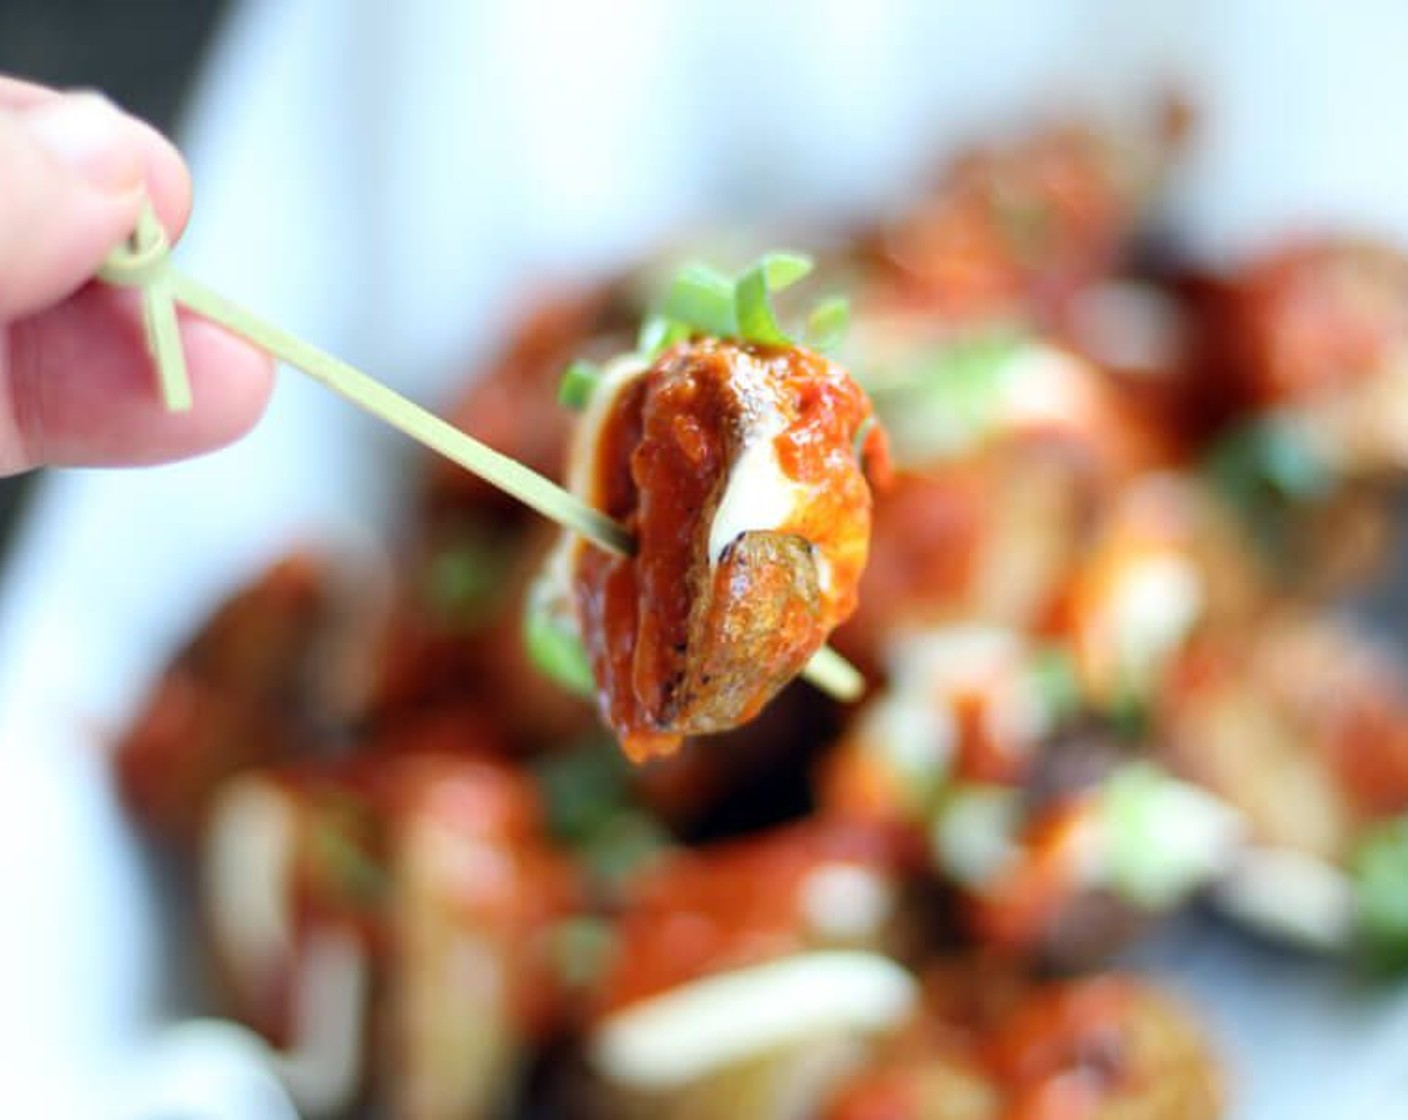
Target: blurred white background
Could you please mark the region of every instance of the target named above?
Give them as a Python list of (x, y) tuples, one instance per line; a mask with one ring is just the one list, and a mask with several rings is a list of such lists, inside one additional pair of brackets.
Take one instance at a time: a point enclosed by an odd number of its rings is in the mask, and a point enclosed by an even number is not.
[[(1401, 118), (1408, 101), (1408, 6), (1400, 0), (1214, 0), (1142, 4), (1119, 0), (777, 0), (504, 0), (255, 0), (235, 7), (197, 91), (182, 141), (193, 165), (198, 207), (181, 256), (195, 274), (418, 398), (444, 403), (453, 380), (492, 342), (516, 296), (534, 282), (590, 274), (719, 217), (756, 222), (855, 213), (900, 197), (947, 146), (993, 128), (1028, 123), (1045, 105), (1089, 105), (1104, 113), (1141, 112), (1170, 81), (1182, 84), (1205, 118), (1166, 219), (1184, 244), (1211, 258), (1325, 220), (1408, 237), (1408, 151)], [(357, 535), (392, 509), (407, 446), (286, 372), (265, 425), (243, 445), (201, 461), (140, 473), (75, 473), (47, 478), (0, 586), (0, 889), (9, 919), (0, 925), (0, 1068), (10, 1116), (270, 1118), (282, 1115), (235, 1042), (160, 1041), (170, 1022), (162, 980), (180, 949), (144, 880), (141, 858), (109, 798), (100, 747), (197, 611), (259, 559), (297, 535)], [(1194, 932), (1156, 949), (1154, 958), (1198, 989), (1235, 1056), (1239, 1118), (1401, 1115), (1408, 1006), (1355, 993), (1339, 974)]]

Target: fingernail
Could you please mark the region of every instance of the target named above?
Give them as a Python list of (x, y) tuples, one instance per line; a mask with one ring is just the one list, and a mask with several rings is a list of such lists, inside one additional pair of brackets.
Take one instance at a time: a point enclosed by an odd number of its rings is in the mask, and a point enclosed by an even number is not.
[(143, 166), (139, 148), (120, 111), (110, 101), (96, 93), (80, 92), (38, 105), (21, 114), (21, 122), (36, 142), (60, 162), (70, 168), (95, 187), (112, 193), (125, 193), (140, 185), (143, 178)]

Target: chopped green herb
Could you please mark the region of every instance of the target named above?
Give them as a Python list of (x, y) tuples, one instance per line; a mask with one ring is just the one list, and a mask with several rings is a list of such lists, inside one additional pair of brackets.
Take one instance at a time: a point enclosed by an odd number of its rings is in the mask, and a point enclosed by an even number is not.
[(579, 857), (591, 876), (605, 886), (614, 887), (663, 855), (671, 845), (670, 835), (653, 816), (640, 809), (624, 809), (612, 815), (598, 828), (594, 829), (577, 849)]
[(605, 736), (594, 736), (569, 749), (546, 757), (536, 763), (534, 772), (540, 791), (549, 828), (554, 836), (565, 842), (579, 841), (603, 824), (629, 802), (629, 765), (615, 743)]
[(549, 931), (550, 953), (560, 975), (568, 987), (583, 988), (593, 984), (604, 972), (617, 948), (617, 939), (612, 925), (603, 918), (584, 916), (561, 921)]
[(557, 396), (558, 402), (568, 408), (579, 411), (587, 405), (599, 382), (602, 374), (601, 368), (594, 363), (579, 358), (568, 365), (560, 381)]
[(1231, 501), (1242, 507), (1273, 497), (1291, 502), (1319, 500), (1333, 489), (1334, 476), (1330, 466), (1317, 456), (1308, 441), (1284, 418), (1270, 417), (1233, 432), (1219, 441), (1210, 454), (1208, 466), (1214, 480)]
[(583, 697), (595, 695), (595, 681), (589, 658), (578, 634), (570, 621), (552, 609), (541, 583), (528, 597), (523, 620), (523, 637), (528, 654), (535, 666), (551, 679), (567, 690)]
[(850, 311), (849, 301), (845, 297), (833, 296), (819, 301), (808, 316), (806, 336), (809, 345), (818, 351), (827, 352), (838, 346), (844, 338), (849, 327)]
[(535, 773), (552, 836), (572, 850), (581, 864), (600, 885), (610, 888), (664, 851), (671, 843), (669, 834), (657, 820), (634, 802), (630, 782), (630, 766), (614, 742), (604, 737), (593, 737), (567, 751), (545, 758), (536, 765)]
[[(646, 317), (638, 338), (638, 350), (652, 358), (672, 344), (696, 333), (771, 345), (791, 345), (792, 339), (779, 323), (770, 296), (798, 282), (813, 269), (811, 258), (792, 252), (771, 252), (764, 255), (734, 278), (704, 264), (688, 264), (676, 274), (658, 311)], [(820, 308), (820, 324), (829, 336), (838, 334), (837, 327), (844, 325), (844, 309), (833, 299)]]
[(653, 358), (676, 343), (689, 338), (690, 330), (687, 325), (658, 314), (652, 314), (644, 319), (637, 339), (637, 350), (648, 357)]
[(773, 292), (780, 291), (796, 283), (808, 275), (814, 268), (813, 260), (807, 255), (785, 251), (773, 251), (763, 255), (750, 271), (761, 270), (764, 275), (768, 289)]
[(672, 281), (663, 306), (663, 315), (668, 319), (685, 324), (703, 333), (723, 337), (735, 336), (739, 333), (735, 312), (735, 283), (729, 277), (705, 265), (691, 264), (682, 268)]
[(319, 821), (312, 835), (313, 856), (315, 863), (327, 876), (326, 882), (330, 884), (340, 898), (364, 908), (376, 906), (384, 899), (389, 888), (388, 875), (365, 848), (363, 839), (356, 834), (355, 823), (339, 808), (332, 808)]
[(1019, 334), (1003, 331), (954, 340), (923, 355), (911, 363), (870, 380), (867, 386), (880, 418), (890, 436), (896, 459), (902, 465), (919, 466), (964, 454), (987, 438), (1001, 417), (1011, 360), (1025, 343)]
[(1015, 854), (1024, 811), (1021, 791), (1010, 787), (973, 783), (957, 783), (946, 790), (929, 824), (929, 853), (944, 874), (959, 884), (972, 889), (980, 889), (987, 885), (1009, 865)]
[(1248, 425), (1223, 437), (1214, 446), (1203, 466), (1214, 487), (1243, 518), (1253, 540), (1269, 560), (1280, 565), (1294, 544), (1298, 521), (1306, 508), (1324, 500), (1333, 491), (1336, 481), (1334, 470), (1317, 455), (1314, 449), (1288, 418), (1272, 416)]
[(1203, 790), (1175, 779), (1158, 767), (1142, 762), (1124, 766), (1107, 779), (1100, 793), (1100, 809), (1105, 839), (1106, 873), (1109, 887), (1128, 902), (1152, 911), (1170, 907), (1225, 870), (1225, 864), (1241, 825), (1235, 812)]
[(1120, 738), (1135, 742), (1143, 740), (1149, 734), (1151, 719), (1149, 707), (1140, 690), (1126, 683), (1119, 690), (1105, 713), (1111, 727)]
[(1367, 957), (1372, 965), (1387, 970), (1400, 970), (1408, 966), (1408, 816), (1399, 818), (1373, 827), (1361, 840), (1351, 862), (1358, 932)]
[(771, 302), (766, 266), (760, 262), (741, 276), (735, 286), (735, 312), (739, 335), (753, 342), (772, 345), (785, 345), (790, 341), (778, 323)]
[(423, 578), (424, 600), (436, 617), (448, 625), (472, 628), (483, 622), (496, 602), (508, 576), (508, 557), (504, 549), (488, 535), (473, 528), (452, 535), (428, 557)]
[(1030, 671), (1035, 688), (1056, 721), (1061, 722), (1078, 712), (1082, 703), (1082, 692), (1073, 657), (1067, 650), (1057, 646), (1048, 646), (1037, 651), (1032, 660)]

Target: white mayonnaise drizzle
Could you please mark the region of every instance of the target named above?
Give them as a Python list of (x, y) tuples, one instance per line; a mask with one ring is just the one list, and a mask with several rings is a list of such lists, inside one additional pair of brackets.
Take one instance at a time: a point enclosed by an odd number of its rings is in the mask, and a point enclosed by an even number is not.
[(333, 927), (312, 931), (296, 947), (292, 927), (290, 882), (298, 813), (290, 797), (271, 784), (253, 777), (233, 781), (214, 807), (206, 845), (204, 873), (212, 935), (235, 984), (242, 990), (260, 992), (288, 966), (293, 1035), (287, 1051), (269, 1050), (269, 1061), (303, 1115), (312, 1117), (341, 1113), (360, 1089), (369, 973), (365, 949), (351, 932)]
[[(775, 389), (769, 384), (767, 364), (741, 351), (731, 363), (732, 384), (742, 406), (740, 449), (733, 462), (710, 526), (708, 544), (710, 564), (717, 564), (726, 548), (745, 532), (778, 530), (793, 518), (794, 511), (807, 500), (808, 490), (787, 475), (777, 454), (775, 440), (787, 430), (788, 420), (777, 400)], [(823, 592), (830, 592), (830, 566), (817, 564), (817, 577)]]
[(918, 986), (912, 976), (892, 960), (874, 953), (835, 950), (805, 953), (700, 979), (617, 1011), (600, 1024), (589, 1041), (589, 1060), (609, 1080), (634, 1088), (659, 1090), (681, 1086), (731, 1065), (787, 1045), (838, 1032), (874, 1033), (896, 1026), (908, 1016), (918, 999)]

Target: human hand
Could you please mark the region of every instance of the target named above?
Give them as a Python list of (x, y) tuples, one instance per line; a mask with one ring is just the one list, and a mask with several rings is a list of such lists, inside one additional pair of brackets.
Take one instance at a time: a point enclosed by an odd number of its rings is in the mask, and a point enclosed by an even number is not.
[(273, 366), (267, 356), (213, 324), (182, 312), (179, 325), (195, 402), (187, 413), (168, 413), (162, 405), (145, 342), (138, 294), (89, 282), (110, 251), (133, 230), (146, 194), (172, 241), (176, 242), (190, 214), (191, 182), (181, 155), (160, 134), (93, 93), (62, 93), (0, 75), (0, 476), (42, 465), (131, 465), (155, 463), (210, 450), (241, 436), (260, 417), (271, 389)]

